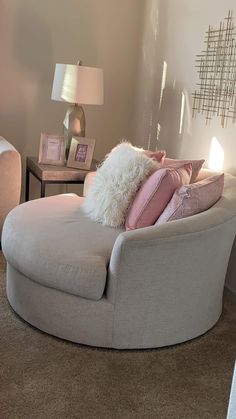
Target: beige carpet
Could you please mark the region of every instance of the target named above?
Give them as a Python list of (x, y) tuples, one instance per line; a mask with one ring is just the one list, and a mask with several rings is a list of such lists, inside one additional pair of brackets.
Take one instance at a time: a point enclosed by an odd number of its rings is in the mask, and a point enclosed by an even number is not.
[(236, 351), (236, 306), (227, 301), (225, 305), (223, 315), (217, 325), (205, 335), (193, 341), (173, 347), (156, 350), (136, 351), (119, 351), (95, 349), (66, 342), (47, 335), (31, 327), (20, 319), (12, 310), (8, 304), (5, 293), (5, 263), (0, 252), (0, 419), (43, 418), (68, 419), (72, 418), (87, 419), (150, 419), (154, 418), (167, 419), (191, 419), (200, 418), (225, 419)]

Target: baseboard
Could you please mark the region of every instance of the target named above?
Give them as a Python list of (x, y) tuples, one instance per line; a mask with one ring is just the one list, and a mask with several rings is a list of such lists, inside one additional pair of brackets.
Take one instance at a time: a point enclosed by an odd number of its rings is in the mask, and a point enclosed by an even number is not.
[(228, 297), (230, 300), (232, 302), (236, 304), (236, 291), (227, 286), (227, 288), (225, 285), (224, 291), (224, 295)]

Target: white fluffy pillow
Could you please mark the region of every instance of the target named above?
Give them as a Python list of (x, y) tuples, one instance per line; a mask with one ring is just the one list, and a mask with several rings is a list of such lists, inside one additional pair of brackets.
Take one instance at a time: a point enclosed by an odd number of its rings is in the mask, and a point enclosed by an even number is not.
[(98, 169), (94, 178), (83, 205), (83, 210), (89, 215), (92, 220), (100, 222), (105, 225), (116, 227), (120, 226), (124, 224), (127, 212), (131, 203), (142, 182), (152, 173), (157, 169), (158, 165), (155, 161), (145, 155), (142, 149), (135, 148), (130, 143), (124, 142), (114, 148), (108, 155), (103, 163)]

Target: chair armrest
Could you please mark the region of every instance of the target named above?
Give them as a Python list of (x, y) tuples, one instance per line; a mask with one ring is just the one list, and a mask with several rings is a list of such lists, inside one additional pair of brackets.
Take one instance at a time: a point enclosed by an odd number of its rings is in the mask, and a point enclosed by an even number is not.
[(21, 185), (21, 160), (20, 155), (16, 149), (8, 142), (4, 138), (0, 137), (0, 233), (1, 235), (2, 226), (6, 216), (10, 211), (12, 209), (19, 204), (20, 199)]
[(84, 181), (83, 192), (83, 196), (86, 197), (88, 193), (90, 187), (91, 187), (93, 180), (94, 176), (96, 175), (96, 171), (92, 172), (89, 172), (86, 176)]
[[(118, 236), (112, 251), (109, 268), (106, 294), (108, 301), (114, 304), (114, 320), (113, 345), (125, 345), (131, 348), (138, 344), (135, 340), (135, 336), (142, 336), (144, 348), (146, 344), (151, 347), (153, 334), (153, 345), (157, 346), (160, 332), (160, 341), (167, 345), (172, 341), (180, 325), (182, 325), (178, 335), (180, 341), (186, 340), (196, 328), (195, 321), (199, 318), (199, 330), (207, 329), (206, 323), (210, 325), (212, 320), (219, 317), (222, 307), (222, 296), (226, 271), (236, 228), (236, 217), (226, 210), (219, 208), (219, 215), (213, 212), (202, 214), (165, 224), (122, 233)], [(210, 316), (208, 306), (212, 307)]]

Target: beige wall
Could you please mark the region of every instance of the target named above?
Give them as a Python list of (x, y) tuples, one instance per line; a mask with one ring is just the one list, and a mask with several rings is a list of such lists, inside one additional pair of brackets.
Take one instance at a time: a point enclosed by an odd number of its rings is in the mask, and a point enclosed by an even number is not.
[[(101, 159), (122, 136), (130, 138), (132, 134), (132, 121), (140, 29), (143, 4), (142, 0), (49, 0), (1, 0), (0, 11), (0, 45), (1, 55), (0, 78), (0, 134), (9, 139), (21, 153), (24, 163), (26, 155), (34, 155), (38, 153), (40, 132), (61, 133), (66, 104), (50, 101), (55, 62), (76, 63), (80, 58), (85, 65), (103, 67), (105, 77), (105, 105), (100, 107), (85, 106), (87, 126), (86, 136), (97, 138), (95, 157)], [(38, 193), (37, 182), (33, 182), (33, 189)]]
[[(224, 153), (224, 169), (236, 174), (236, 125), (229, 122), (227, 128), (222, 128), (219, 119), (213, 119), (210, 125), (206, 126), (204, 118), (200, 116), (192, 120), (192, 94), (195, 90), (198, 79), (195, 63), (196, 54), (200, 53), (204, 48), (204, 35), (209, 25), (218, 27), (221, 20), (227, 16), (229, 9), (234, 11), (235, 20), (236, 16), (235, 0), (229, 0), (219, 1), (211, 0), (146, 0), (144, 18), (142, 30), (142, 43), (139, 60), (140, 66), (134, 118), (134, 130), (136, 142), (141, 145), (166, 149), (169, 156), (184, 158), (205, 158), (208, 167), (212, 138), (216, 137)], [(231, 269), (228, 278), (228, 286), (236, 294), (235, 270)], [(184, 104), (182, 132), (180, 129), (181, 108), (182, 100)], [(166, 65), (166, 77), (162, 78), (163, 65)]]
[[(208, 166), (212, 138), (216, 137), (224, 151), (224, 169), (236, 172), (236, 125), (229, 122), (227, 128), (221, 128), (219, 119), (213, 119), (210, 125), (206, 126), (204, 118), (200, 116), (192, 120), (192, 95), (199, 80), (195, 66), (195, 58), (204, 48), (204, 34), (210, 24), (217, 27), (222, 19), (228, 14), (228, 10), (232, 9), (236, 18), (235, 0), (220, 1), (210, 0), (146, 0), (146, 10), (143, 28), (142, 47), (140, 51), (140, 68), (138, 92), (134, 122), (134, 131), (138, 143), (166, 148), (170, 156), (185, 157), (205, 158)], [(164, 61), (167, 67), (165, 88), (162, 93), (161, 105), (159, 108), (162, 77), (162, 72)], [(182, 132), (179, 134), (182, 96), (185, 104), (184, 109)], [(160, 132), (156, 129), (160, 123)]]

